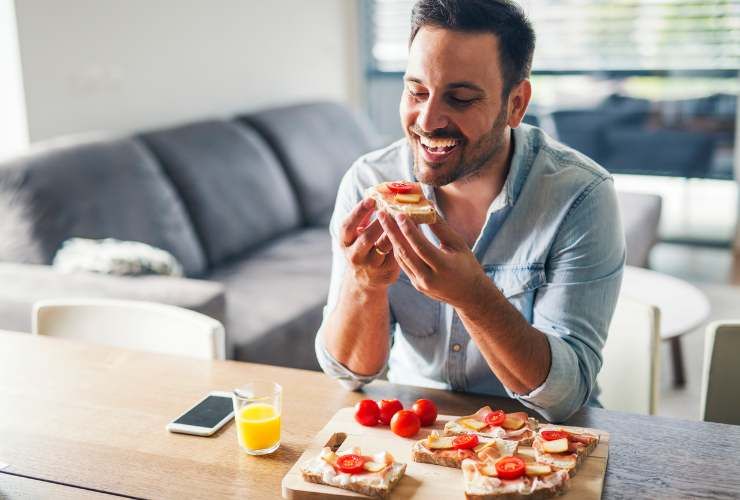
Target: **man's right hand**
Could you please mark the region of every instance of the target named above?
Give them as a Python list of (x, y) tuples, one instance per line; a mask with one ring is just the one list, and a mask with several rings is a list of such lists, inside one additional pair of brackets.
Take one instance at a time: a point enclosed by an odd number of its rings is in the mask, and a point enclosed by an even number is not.
[(393, 254), (392, 246), (377, 219), (368, 224), (375, 209), (375, 201), (371, 199), (364, 199), (356, 206), (343, 222), (340, 231), (340, 239), (349, 267), (352, 271), (352, 277), (356, 284), (366, 290), (386, 288), (398, 279), (400, 269)]

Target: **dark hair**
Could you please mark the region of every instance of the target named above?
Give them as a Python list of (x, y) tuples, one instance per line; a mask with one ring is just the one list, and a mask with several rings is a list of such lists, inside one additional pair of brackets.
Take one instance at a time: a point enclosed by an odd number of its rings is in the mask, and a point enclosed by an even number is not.
[(481, 33), (491, 33), (497, 36), (500, 48), (499, 57), (501, 61), (504, 84), (504, 95), (508, 95), (511, 88), (529, 76), (535, 44), (535, 34), (529, 21), (520, 6), (509, 0), (419, 0), (413, 7), (411, 21), (410, 46), (418, 32), (424, 26), (431, 26), (460, 32)]

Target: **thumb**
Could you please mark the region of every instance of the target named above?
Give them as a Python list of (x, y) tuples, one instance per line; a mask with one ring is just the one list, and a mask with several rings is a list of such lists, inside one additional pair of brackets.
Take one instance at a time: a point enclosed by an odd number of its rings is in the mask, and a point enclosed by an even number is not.
[(434, 224), (430, 224), (429, 226), (432, 231), (437, 237), (443, 247), (448, 247), (452, 249), (458, 249), (467, 248), (467, 244), (459, 233), (457, 233), (443, 218), (438, 218)]

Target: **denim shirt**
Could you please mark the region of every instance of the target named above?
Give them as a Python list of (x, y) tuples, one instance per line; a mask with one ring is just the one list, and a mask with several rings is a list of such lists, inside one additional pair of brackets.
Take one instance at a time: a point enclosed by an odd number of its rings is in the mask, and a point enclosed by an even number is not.
[[(386, 371), (390, 382), (515, 398), (550, 421), (563, 421), (588, 402), (597, 403), (596, 377), (602, 364), (602, 351), (619, 292), (625, 257), (624, 237), (612, 178), (604, 169), (585, 156), (557, 142), (535, 127), (523, 125), (513, 130), (514, 151), (505, 185), (489, 207), (485, 224), (472, 249), (486, 274), (512, 305), (533, 326), (545, 334), (551, 351), (551, 366), (544, 382), (527, 394), (516, 394), (503, 385), (491, 370), (451, 305), (429, 298), (415, 289), (404, 272), (388, 290), (391, 318), (389, 331), (390, 353), (384, 369), (371, 376), (359, 376), (338, 362), (325, 348), (321, 328), (316, 337), (316, 355), (324, 371), (354, 391)], [(363, 196), (364, 189), (384, 181), (414, 180), (412, 154), (405, 138), (384, 149), (367, 154), (355, 162), (341, 182), (331, 223), (333, 262), (330, 290), (323, 318), (336, 307), (347, 264), (337, 237), (342, 222)], [(421, 228), (428, 239), (438, 245), (438, 240), (426, 225)], [(434, 202), (434, 188), (424, 185), (424, 194)]]

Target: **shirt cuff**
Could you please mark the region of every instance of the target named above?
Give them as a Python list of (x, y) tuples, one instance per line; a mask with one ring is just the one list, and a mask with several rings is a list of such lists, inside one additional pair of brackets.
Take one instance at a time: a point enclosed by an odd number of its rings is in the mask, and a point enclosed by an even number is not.
[(331, 377), (337, 379), (342, 386), (349, 390), (356, 391), (377, 378), (383, 373), (387, 364), (387, 359), (382, 368), (374, 374), (370, 375), (360, 375), (354, 372), (338, 361), (329, 353), (325, 346), (321, 329), (320, 329), (316, 336), (315, 343), (315, 349), (318, 361), (323, 371)]
[(551, 363), (548, 375), (542, 384), (527, 394), (517, 394), (506, 388), (508, 395), (518, 400), (526, 406), (535, 410), (552, 423), (565, 420), (581, 407), (581, 401), (584, 401), (584, 389), (578, 368), (579, 362), (575, 353), (563, 339), (556, 335), (543, 331), (549, 343), (551, 354)]

